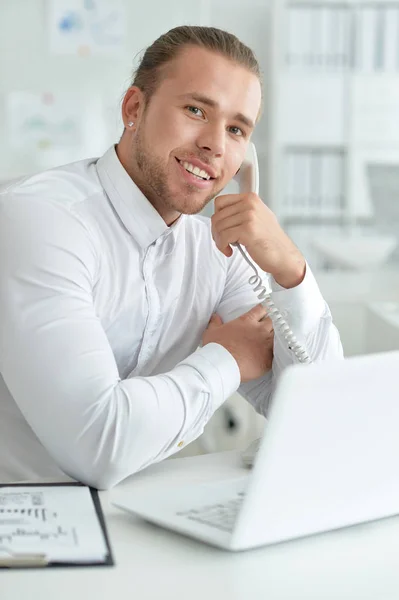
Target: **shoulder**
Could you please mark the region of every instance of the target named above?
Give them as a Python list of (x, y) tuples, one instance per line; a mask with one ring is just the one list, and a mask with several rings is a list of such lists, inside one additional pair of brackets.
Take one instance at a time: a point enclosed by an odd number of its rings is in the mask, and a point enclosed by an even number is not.
[(103, 194), (102, 187), (97, 175), (96, 164), (97, 159), (86, 159), (27, 176), (4, 183), (0, 187), (0, 205), (3, 210), (12, 210), (13, 203), (23, 204), (27, 207), (32, 205), (40, 211), (40, 206), (44, 206), (49, 204), (62, 206), (65, 210), (73, 211), (81, 207), (87, 199), (96, 194)]
[(0, 186), (0, 227), (20, 230), (20, 234), (28, 232), (30, 237), (40, 239), (44, 232), (47, 237), (51, 237), (51, 229), (58, 232), (63, 229), (68, 230), (70, 236), (75, 235), (92, 237), (90, 222), (91, 199), (96, 196), (103, 196), (104, 192), (97, 174), (96, 163), (97, 159), (87, 159), (41, 172), (8, 182)]
[(96, 174), (95, 159), (88, 159), (39, 173), (3, 184), (0, 188), (0, 234), (2, 251), (8, 253), (17, 251), (26, 255), (30, 253), (45, 254), (51, 248), (75, 249), (77, 253), (94, 255), (96, 244), (90, 225), (90, 216), (88, 210), (84, 208), (87, 200), (97, 193), (103, 193)]

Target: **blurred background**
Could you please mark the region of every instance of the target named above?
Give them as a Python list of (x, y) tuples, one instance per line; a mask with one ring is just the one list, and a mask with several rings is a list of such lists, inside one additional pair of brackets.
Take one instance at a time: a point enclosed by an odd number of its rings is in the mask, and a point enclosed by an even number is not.
[[(264, 114), (253, 137), (259, 158), (261, 196), (308, 259), (339, 328), (346, 356), (399, 348), (399, 0), (307, 0), (198, 0), (194, 3), (178, 0), (135, 2), (131, 0), (0, 0), (0, 182), (72, 161), (100, 155), (121, 136), (120, 104), (142, 51), (163, 32), (180, 24), (213, 25), (234, 33), (255, 51), (263, 72), (265, 103)], [(260, 432), (265, 422), (236, 394), (215, 414), (201, 438), (182, 451), (187, 454), (242, 447)]]

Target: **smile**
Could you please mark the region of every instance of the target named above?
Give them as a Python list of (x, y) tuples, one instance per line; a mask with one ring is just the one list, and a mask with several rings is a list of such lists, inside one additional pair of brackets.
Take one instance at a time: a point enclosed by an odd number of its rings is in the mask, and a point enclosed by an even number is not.
[(210, 176), (210, 174), (186, 161), (183, 161), (176, 158), (176, 163), (182, 177), (185, 182), (190, 185), (192, 189), (203, 190), (209, 190), (213, 188), (214, 182), (214, 178)]
[(200, 179), (205, 180), (209, 180), (213, 178), (204, 170), (199, 168), (200, 167), (195, 166), (188, 162), (179, 160), (179, 162), (185, 169), (187, 171)]

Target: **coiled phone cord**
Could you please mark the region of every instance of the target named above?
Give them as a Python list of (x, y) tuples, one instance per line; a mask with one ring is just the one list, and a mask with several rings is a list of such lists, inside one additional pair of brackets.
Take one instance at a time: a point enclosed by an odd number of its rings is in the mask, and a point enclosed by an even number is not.
[(267, 292), (262, 280), (254, 263), (251, 261), (242, 247), (239, 243), (231, 245), (237, 247), (245, 260), (253, 270), (255, 274), (249, 278), (248, 282), (253, 288), (258, 298), (267, 311), (267, 315), (271, 320), (275, 330), (281, 334), (287, 343), (289, 349), (293, 352), (300, 363), (310, 363), (312, 362), (306, 350), (298, 341), (287, 323), (279, 311), (271, 297), (271, 293)]

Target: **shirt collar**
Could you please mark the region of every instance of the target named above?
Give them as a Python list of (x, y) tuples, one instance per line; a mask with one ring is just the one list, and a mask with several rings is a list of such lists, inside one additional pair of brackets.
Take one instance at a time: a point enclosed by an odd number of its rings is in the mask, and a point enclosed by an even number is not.
[(170, 228), (127, 173), (119, 160), (114, 145), (107, 150), (107, 151), (97, 162), (97, 172), (105, 191), (124, 225), (141, 247), (146, 248), (161, 236), (171, 233), (175, 236), (178, 226), (183, 218), (183, 214)]

